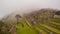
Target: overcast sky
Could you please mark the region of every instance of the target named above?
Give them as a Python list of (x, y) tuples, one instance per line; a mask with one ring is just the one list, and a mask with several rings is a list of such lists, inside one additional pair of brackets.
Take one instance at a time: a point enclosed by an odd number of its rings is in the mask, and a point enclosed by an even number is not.
[(60, 11), (60, 0), (0, 0), (0, 18), (2, 18), (4, 16), (13, 12), (18, 12), (18, 11), (22, 14), (27, 12), (31, 12), (28, 10), (34, 10), (44, 8), (50, 8), (59, 9)]

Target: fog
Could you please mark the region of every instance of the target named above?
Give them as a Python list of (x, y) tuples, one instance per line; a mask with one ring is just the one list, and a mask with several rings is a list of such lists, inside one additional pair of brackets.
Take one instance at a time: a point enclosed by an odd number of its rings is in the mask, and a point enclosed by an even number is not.
[(0, 0), (0, 18), (3, 18), (4, 16), (15, 12), (16, 13), (20, 13), (21, 14), (30, 12), (34, 10), (37, 10), (43, 8), (48, 8), (59, 9), (60, 11), (60, 0)]

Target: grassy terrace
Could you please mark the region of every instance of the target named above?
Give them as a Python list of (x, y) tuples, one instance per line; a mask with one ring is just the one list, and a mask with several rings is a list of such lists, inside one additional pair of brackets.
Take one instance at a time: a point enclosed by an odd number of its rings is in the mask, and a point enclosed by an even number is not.
[(46, 31), (42, 29), (37, 26), (33, 26), (33, 28), (35, 31), (39, 31), (35, 33), (39, 34), (48, 34), (48, 32), (46, 32)]
[(60, 23), (60, 18), (55, 18), (51, 20), (51, 21), (55, 22)]
[[(16, 25), (17, 30), (17, 34), (51, 34), (51, 32), (55, 33), (56, 34), (60, 34), (60, 30), (48, 24), (43, 23), (39, 23), (40, 26), (37, 26), (38, 24), (30, 27), (24, 19), (22, 22), (21, 20), (22, 23)], [(54, 24), (60, 26), (60, 22), (58, 24), (58, 20), (60, 21), (60, 19), (52, 19), (53, 20), (48, 21), (49, 23)], [(50, 32), (45, 31), (42, 27), (41, 29), (41, 26), (45, 27), (46, 29), (50, 31)], [(55, 21), (56, 21), (56, 22), (55, 23)]]
[(45, 27), (53, 32), (58, 33), (56, 34), (60, 33), (60, 31), (57, 29), (46, 24), (42, 23), (40, 23), (40, 25)]
[[(18, 34), (37, 34), (36, 31), (29, 27), (27, 23), (26, 24), (26, 20), (25, 22), (23, 19), (22, 24), (17, 24), (16, 27), (18, 28), (17, 33)], [(25, 27), (22, 26), (23, 24), (24, 26)]]

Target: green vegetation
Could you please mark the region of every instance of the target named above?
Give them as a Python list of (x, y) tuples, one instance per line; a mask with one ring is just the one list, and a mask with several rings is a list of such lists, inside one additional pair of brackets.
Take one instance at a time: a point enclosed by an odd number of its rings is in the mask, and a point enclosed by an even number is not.
[(57, 29), (46, 24), (42, 23), (39, 24), (41, 25), (54, 32), (58, 34), (59, 32), (60, 34), (60, 31)]
[[(36, 31), (29, 27), (25, 21), (23, 20), (21, 25), (21, 23), (16, 25), (17, 29), (18, 27), (17, 34), (37, 34)], [(23, 26), (22, 27), (22, 25), (23, 25)]]
[(49, 34), (47, 32), (37, 26), (33, 26), (33, 29), (34, 27), (35, 31), (39, 31), (37, 32), (35, 33), (44, 34)]
[(55, 22), (60, 23), (60, 18), (53, 18), (51, 21)]
[[(49, 32), (57, 33), (55, 34), (60, 34), (60, 30), (47, 24), (43, 23), (39, 23), (36, 25), (34, 25), (30, 27), (24, 19), (22, 22), (21, 20), (21, 23), (16, 25), (17, 30), (17, 34), (50, 34), (48, 33), (52, 34)], [(50, 19), (50, 21), (48, 20), (49, 23), (54, 24), (60, 26), (60, 23), (55, 22), (53, 20), (58, 20), (59, 19), (54, 19), (51, 21)], [(50, 32), (45, 31), (43, 28), (39, 28), (42, 26), (46, 28), (46, 29), (50, 31)], [(41, 26), (38, 26), (39, 25)]]

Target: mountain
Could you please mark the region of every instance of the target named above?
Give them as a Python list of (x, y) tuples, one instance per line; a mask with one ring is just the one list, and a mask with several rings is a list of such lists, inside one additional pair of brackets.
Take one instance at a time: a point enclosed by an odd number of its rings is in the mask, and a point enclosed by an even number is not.
[[(13, 13), (14, 14), (11, 14), (6, 17), (2, 19), (2, 21), (4, 24), (10, 24), (10, 26), (8, 28), (11, 26), (11, 29), (9, 29), (9, 33), (10, 32), (13, 34), (15, 33), (16, 34), (17, 31), (17, 34), (56, 34), (60, 34), (60, 20), (59, 22), (60, 19), (58, 18), (54, 18), (54, 17), (56, 14), (55, 13), (60, 10), (48, 9), (41, 9), (39, 10), (28, 13), (22, 15)], [(7, 26), (8, 26), (9, 25), (7, 25)], [(23, 33), (23, 32), (24, 32), (25, 33)]]
[[(18, 30), (17, 29), (17, 34), (56, 34), (60, 34), (60, 20), (59, 22), (60, 18), (55, 18), (53, 17), (57, 14), (54, 14), (58, 11), (57, 10), (49, 9), (42, 9), (35, 12), (32, 12), (24, 15), (22, 21), (18, 24), (16, 26)], [(23, 33), (23, 32), (24, 32), (25, 33)]]
[[(31, 17), (32, 16), (33, 17), (33, 16), (37, 16), (39, 14), (39, 15), (43, 15), (45, 11), (45, 13), (50, 13), (50, 12), (53, 13), (55, 11), (50, 9), (41, 9), (41, 10), (34, 11), (29, 13), (29, 14), (28, 13), (26, 15)], [(5, 18), (1, 19), (6, 22), (12, 23), (13, 22), (13, 23), (16, 23), (17, 20), (16, 20), (16, 17), (15, 17), (18, 13), (16, 14), (16, 13), (12, 13), (13, 14), (7, 15)], [(19, 14), (20, 16), (25, 17), (25, 14), (24, 15), (21, 15)], [(51, 15), (50, 17), (52, 17)], [(29, 15), (29, 14), (31, 14)], [(33, 14), (33, 15), (32, 14)], [(51, 14), (52, 15), (52, 14)], [(47, 16), (46, 16), (47, 17)]]

